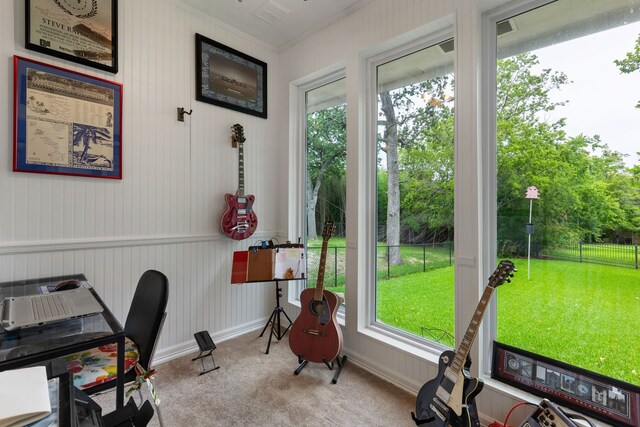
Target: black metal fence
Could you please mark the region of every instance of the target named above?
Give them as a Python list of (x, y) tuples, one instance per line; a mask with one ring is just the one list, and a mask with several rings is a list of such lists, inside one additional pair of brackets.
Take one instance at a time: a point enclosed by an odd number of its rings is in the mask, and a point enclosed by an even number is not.
[(606, 243), (588, 243), (578, 242), (576, 243), (568, 243), (561, 246), (540, 248), (535, 247), (532, 253), (532, 257), (543, 259), (557, 259), (581, 262), (602, 264), (639, 269), (639, 245), (608, 244)]
[[(423, 272), (437, 268), (453, 265), (453, 243), (448, 241), (443, 243), (392, 245), (378, 245), (377, 258), (377, 270), (380, 277), (391, 278), (413, 273)], [(346, 247), (342, 246), (328, 246), (325, 266), (324, 287), (339, 287), (345, 284), (345, 269)], [(312, 287), (316, 285), (321, 246), (307, 246), (307, 268), (308, 286)], [(393, 261), (393, 248), (397, 248), (400, 253), (401, 264), (395, 265)]]
[[(377, 269), (379, 277), (391, 278), (413, 273), (423, 272), (437, 268), (453, 265), (453, 243), (448, 241), (443, 243), (394, 245), (395, 246), (378, 245), (377, 256)], [(629, 245), (577, 242), (555, 247), (542, 247), (536, 242), (532, 242), (531, 257), (537, 259), (553, 259), (600, 264), (639, 269), (639, 245)], [(345, 285), (346, 246), (328, 246), (324, 280), (325, 287), (340, 287)], [(321, 246), (316, 246), (307, 246), (308, 266), (307, 276), (310, 288), (316, 285)], [(401, 264), (395, 265), (392, 261), (394, 247), (400, 251)]]

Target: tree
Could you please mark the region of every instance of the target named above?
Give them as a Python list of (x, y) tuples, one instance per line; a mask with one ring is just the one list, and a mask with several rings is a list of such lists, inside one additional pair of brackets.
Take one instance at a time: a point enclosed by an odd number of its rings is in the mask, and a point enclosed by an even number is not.
[[(618, 60), (614, 60), (614, 62), (618, 67), (621, 73), (628, 74), (640, 70), (640, 34), (636, 40), (634, 48), (632, 52), (627, 52), (624, 59)], [(636, 104), (636, 108), (640, 108), (640, 101)]]
[(80, 163), (91, 163), (97, 160), (95, 159), (105, 157), (101, 155), (94, 156), (97, 158), (89, 157), (88, 152), (92, 144), (95, 144), (101, 141), (110, 141), (111, 137), (110, 129), (75, 123), (73, 127), (73, 145), (78, 146), (82, 145), (82, 150), (76, 161)]
[(425, 243), (430, 239), (432, 243), (453, 240), (454, 211), (454, 123), (453, 97), (442, 92), (432, 97), (427, 102), (435, 108), (430, 116), (421, 116), (416, 123), (421, 132), (412, 138), (414, 142), (402, 151), (401, 156), (403, 167), (401, 182), (403, 221), (403, 227), (409, 235), (405, 240), (410, 238), (415, 242)]
[(543, 120), (547, 113), (563, 103), (550, 101), (549, 94), (552, 90), (559, 90), (569, 81), (566, 75), (546, 69), (537, 73), (533, 71), (538, 64), (537, 57), (529, 52), (499, 61), (497, 94), (498, 106), (497, 136), (498, 186), (498, 240), (505, 252), (523, 253), (525, 234), (523, 228), (528, 219), (528, 205), (523, 198), (523, 191), (530, 185), (537, 185), (542, 196), (536, 203), (536, 212), (540, 222), (536, 227), (537, 238), (547, 247), (562, 245), (569, 241), (599, 241), (616, 230), (637, 228), (639, 219), (637, 202), (630, 195), (637, 194), (638, 184), (634, 184), (629, 172), (625, 170), (622, 154), (611, 150), (598, 136), (578, 135), (570, 138), (564, 131), (564, 119), (548, 122)]
[(386, 241), (389, 253), (389, 261), (391, 265), (398, 265), (402, 263), (399, 249), (401, 225), (401, 214), (400, 173), (399, 154), (400, 150), (410, 146), (419, 139), (425, 128), (429, 126), (438, 116), (442, 103), (432, 101), (444, 97), (445, 89), (449, 83), (449, 77), (438, 77), (432, 79), (403, 87), (393, 91), (383, 91), (379, 92), (380, 104), (380, 115), (384, 125), (383, 133), (378, 138), (379, 150), (385, 154), (386, 160), (387, 190)]
[[(306, 177), (307, 209), (307, 239), (312, 240), (317, 238), (316, 217), (318, 198), (323, 182), (327, 176), (337, 179), (345, 174), (346, 148), (346, 104), (317, 111), (307, 116), (307, 173)], [(343, 219), (344, 211), (336, 213)]]

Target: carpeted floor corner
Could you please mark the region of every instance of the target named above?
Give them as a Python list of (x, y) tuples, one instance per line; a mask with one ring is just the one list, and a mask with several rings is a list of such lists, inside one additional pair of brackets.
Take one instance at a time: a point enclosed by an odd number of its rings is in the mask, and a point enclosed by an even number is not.
[[(387, 382), (347, 361), (336, 384), (332, 384), (333, 373), (323, 364), (308, 364), (297, 377), (294, 372), (298, 366), (297, 359), (289, 349), (288, 334), (280, 341), (273, 339), (269, 355), (265, 354), (269, 336), (258, 337), (259, 332), (253, 332), (218, 344), (213, 353), (218, 370), (199, 376), (201, 361), (190, 361), (197, 353), (156, 366), (157, 372), (155, 384), (161, 401), (160, 410), (164, 427), (201, 426), (414, 426), (410, 414), (415, 406), (415, 396)], [(105, 413), (113, 410), (114, 394), (110, 393), (96, 398)], [(155, 416), (150, 425), (159, 426)], [(211, 358), (205, 361), (205, 366), (211, 366)]]

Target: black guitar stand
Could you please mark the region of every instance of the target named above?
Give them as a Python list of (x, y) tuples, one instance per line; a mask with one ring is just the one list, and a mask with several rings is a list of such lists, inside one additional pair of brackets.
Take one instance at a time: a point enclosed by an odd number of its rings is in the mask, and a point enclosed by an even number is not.
[[(323, 360), (323, 362), (329, 370), (333, 370), (337, 363), (337, 368), (332, 379), (332, 384), (336, 384), (340, 375), (341, 371), (343, 367), (346, 362), (347, 356), (343, 355), (342, 357), (338, 356), (334, 360), (330, 362)], [(298, 357), (299, 364), (298, 368), (294, 371), (294, 375), (298, 375), (307, 365), (309, 362), (308, 360), (304, 360)]]
[[(276, 286), (276, 305), (269, 319), (265, 325), (259, 337), (262, 337), (270, 324), (271, 328), (267, 348), (265, 354), (269, 354), (269, 350), (273, 336), (279, 341), (283, 338), (292, 325), (292, 321), (284, 310), (280, 305), (280, 298), (282, 295), (282, 289), (279, 285), (280, 280), (274, 279)], [(281, 325), (281, 314), (284, 314), (289, 324), (282, 332)]]

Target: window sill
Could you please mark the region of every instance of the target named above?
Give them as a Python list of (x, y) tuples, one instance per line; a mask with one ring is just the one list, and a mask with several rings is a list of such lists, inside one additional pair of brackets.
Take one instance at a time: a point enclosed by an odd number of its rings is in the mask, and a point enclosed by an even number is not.
[(373, 324), (359, 330), (361, 334), (388, 346), (420, 358), (437, 365), (440, 355), (446, 348), (436, 348), (412, 338), (402, 336), (396, 331), (392, 331), (378, 325)]
[(522, 401), (536, 404), (540, 402), (541, 398), (512, 386), (499, 381), (494, 379), (487, 375), (482, 377), (483, 382), (485, 388), (488, 388), (495, 392), (503, 395), (510, 398), (515, 399)]
[[(339, 309), (336, 317), (339, 325), (343, 327), (345, 327), (345, 313), (344, 315), (345, 309), (343, 304)], [(293, 299), (288, 301), (289, 304), (298, 308), (299, 309), (301, 309), (300, 299)]]

